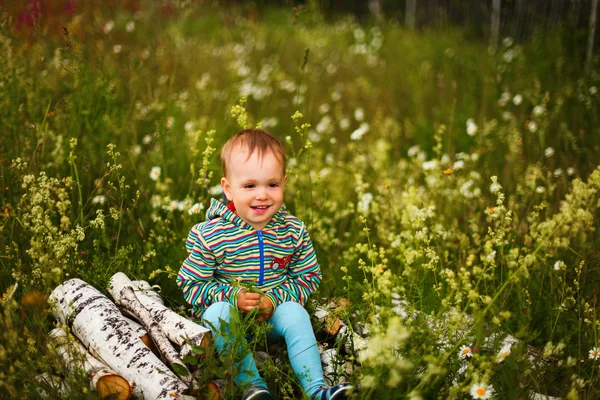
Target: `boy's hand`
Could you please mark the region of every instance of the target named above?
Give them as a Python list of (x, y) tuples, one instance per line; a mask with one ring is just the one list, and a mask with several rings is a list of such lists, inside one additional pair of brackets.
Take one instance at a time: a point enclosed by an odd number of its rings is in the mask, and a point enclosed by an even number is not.
[(263, 295), (259, 293), (249, 292), (243, 289), (238, 293), (237, 304), (238, 309), (244, 312), (249, 312), (255, 309), (259, 311), (257, 318), (258, 320), (265, 321), (269, 319), (273, 313), (274, 307), (270, 299)]
[(261, 300), (262, 295), (258, 293), (250, 292), (246, 291), (246, 289), (242, 289), (239, 293), (237, 299), (237, 306), (239, 310), (246, 312), (250, 312), (251, 310), (259, 307)]
[(271, 300), (267, 297), (263, 295), (262, 294), (261, 304), (260, 302), (259, 309), (259, 313), (256, 318), (257, 320), (262, 321), (268, 321), (271, 317), (274, 311), (274, 306)]

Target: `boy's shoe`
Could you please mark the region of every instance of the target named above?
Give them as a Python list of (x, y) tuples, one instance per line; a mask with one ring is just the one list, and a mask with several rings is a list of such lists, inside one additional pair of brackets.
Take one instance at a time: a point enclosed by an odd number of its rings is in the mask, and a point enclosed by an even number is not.
[(242, 400), (272, 400), (273, 398), (272, 394), (264, 387), (255, 385), (246, 390), (243, 395)]
[(310, 400), (339, 400), (348, 399), (354, 387), (349, 384), (340, 384), (333, 387), (322, 387), (315, 393), (311, 396)]

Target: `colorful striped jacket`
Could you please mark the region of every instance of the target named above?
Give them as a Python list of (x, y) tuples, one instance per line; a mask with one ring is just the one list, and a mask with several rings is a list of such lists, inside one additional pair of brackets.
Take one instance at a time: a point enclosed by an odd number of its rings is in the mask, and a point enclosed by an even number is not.
[(237, 307), (237, 296), (242, 288), (237, 282), (252, 283), (265, 293), (275, 307), (285, 301), (294, 301), (304, 305), (309, 297), (319, 286), (322, 276), (310, 238), (303, 222), (296, 217), (287, 213), (284, 204), (262, 230), (258, 231), (235, 214), (233, 204), (226, 206), (213, 198), (206, 214), (207, 220), (196, 225), (190, 230), (186, 243), (188, 255), (180, 269), (177, 278), (177, 284), (182, 290), (186, 301), (193, 305), (195, 315), (199, 317), (203, 310), (215, 302), (226, 301)]

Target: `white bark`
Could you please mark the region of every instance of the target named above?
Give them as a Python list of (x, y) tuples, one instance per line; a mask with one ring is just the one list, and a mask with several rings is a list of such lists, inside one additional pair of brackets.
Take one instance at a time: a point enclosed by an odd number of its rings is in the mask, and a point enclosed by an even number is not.
[(492, 5), (491, 28), (491, 44), (494, 48), (498, 48), (499, 38), (500, 18), (501, 4), (501, 0), (492, 0)]
[(108, 290), (116, 301), (120, 302), (120, 293), (126, 287), (132, 287), (136, 297), (144, 308), (149, 312), (152, 317), (158, 324), (170, 341), (182, 347), (181, 352), (182, 357), (191, 353), (191, 346), (207, 347), (207, 342), (211, 337), (210, 329), (200, 325), (178, 314), (164, 305), (162, 299), (150, 286), (146, 281), (132, 281), (124, 274), (119, 272), (111, 278)]
[(60, 328), (55, 328), (50, 333), (50, 343), (59, 355), (64, 360), (67, 371), (71, 373), (82, 368), (90, 380), (90, 388), (99, 392), (101, 398), (120, 393), (115, 399), (128, 399), (131, 395), (131, 388), (128, 381), (111, 369), (105, 364), (92, 356), (82, 344), (75, 339), (69, 340), (68, 336), (66, 331)]
[(586, 74), (590, 72), (592, 63), (594, 42), (596, 26), (597, 18), (597, 8), (598, 0), (592, 0), (591, 11), (589, 23), (588, 38), (587, 42), (586, 61), (585, 68)]
[(52, 311), (54, 315), (60, 322), (69, 326), (73, 332), (96, 358), (101, 360), (120, 375), (129, 381), (135, 383), (134, 390), (134, 395), (140, 395), (147, 399), (166, 399), (183, 398), (182, 394), (188, 387), (180, 380), (141, 341), (115, 305), (105, 296), (90, 285), (79, 279), (71, 279), (58, 286), (51, 294), (49, 300), (54, 307)]
[(108, 290), (118, 304), (137, 319), (146, 329), (150, 335), (154, 343), (158, 348), (161, 354), (171, 366), (178, 364), (180, 369), (185, 370), (183, 374), (178, 374), (181, 380), (187, 384), (191, 382), (192, 377), (190, 372), (181, 360), (178, 353), (173, 347), (158, 323), (149, 311), (142, 304), (136, 296), (131, 281), (123, 272), (119, 272), (111, 278), (109, 285)]
[(339, 360), (339, 351), (335, 348), (325, 349), (323, 346), (319, 345), (319, 351), (322, 365), (325, 384), (329, 386), (334, 386), (341, 383), (346, 383), (347, 381), (346, 377), (350, 375), (352, 370), (352, 365), (348, 362), (341, 364)]
[(407, 0), (406, 3), (405, 18), (405, 22), (406, 26), (410, 29), (414, 29), (415, 28), (415, 24), (416, 18), (415, 19), (416, 5), (416, 0)]

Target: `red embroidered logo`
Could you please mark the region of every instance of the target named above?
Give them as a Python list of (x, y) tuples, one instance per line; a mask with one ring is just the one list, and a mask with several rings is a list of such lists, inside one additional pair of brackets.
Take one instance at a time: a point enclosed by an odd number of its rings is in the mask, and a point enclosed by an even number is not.
[(290, 256), (286, 256), (281, 258), (275, 258), (275, 259), (271, 261), (270, 266), (273, 271), (277, 271), (281, 269), (285, 269), (287, 266), (291, 261), (291, 254)]

